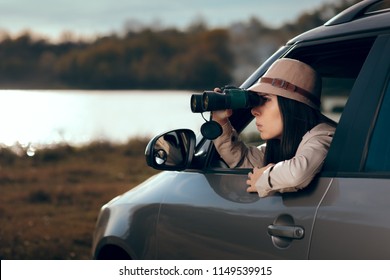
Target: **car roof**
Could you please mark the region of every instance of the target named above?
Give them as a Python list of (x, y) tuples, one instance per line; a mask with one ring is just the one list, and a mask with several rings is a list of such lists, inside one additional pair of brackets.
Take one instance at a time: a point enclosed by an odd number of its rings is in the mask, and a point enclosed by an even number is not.
[(356, 34), (369, 33), (376, 33), (390, 29), (390, 0), (368, 0), (357, 3), (334, 17), (323, 25), (301, 34), (293, 38), (287, 42), (287, 45), (292, 45), (298, 42), (318, 40)]

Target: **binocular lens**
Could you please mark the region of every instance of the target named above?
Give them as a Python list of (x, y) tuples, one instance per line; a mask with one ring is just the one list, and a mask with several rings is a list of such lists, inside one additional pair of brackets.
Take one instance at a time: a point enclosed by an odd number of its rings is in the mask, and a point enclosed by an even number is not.
[(208, 94), (204, 94), (203, 97), (203, 102), (202, 106), (203, 104), (203, 109), (207, 111), (207, 110), (209, 106), (209, 96)]
[(191, 97), (191, 103), (190, 101), (191, 107), (191, 109), (193, 113), (199, 113), (204, 112), (202, 104), (203, 100), (203, 95), (201, 94), (193, 94)]

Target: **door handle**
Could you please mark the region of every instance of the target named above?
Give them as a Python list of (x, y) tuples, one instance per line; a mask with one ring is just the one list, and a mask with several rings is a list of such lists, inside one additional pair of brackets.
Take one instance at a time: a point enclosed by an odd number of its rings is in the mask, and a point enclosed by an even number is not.
[(275, 225), (269, 225), (268, 228), (268, 233), (272, 236), (288, 238), (293, 239), (302, 239), (304, 236), (304, 231), (303, 227), (297, 226), (293, 226)]

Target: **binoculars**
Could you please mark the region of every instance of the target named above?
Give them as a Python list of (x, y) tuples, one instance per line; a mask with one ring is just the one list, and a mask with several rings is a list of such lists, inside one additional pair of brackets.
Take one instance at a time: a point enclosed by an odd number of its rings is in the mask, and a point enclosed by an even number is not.
[(225, 88), (222, 93), (211, 91), (206, 91), (201, 94), (193, 94), (190, 101), (191, 109), (193, 113), (200, 113), (210, 111), (215, 111), (229, 109), (242, 109), (255, 107), (263, 104), (265, 100), (262, 96), (255, 92), (237, 88)]

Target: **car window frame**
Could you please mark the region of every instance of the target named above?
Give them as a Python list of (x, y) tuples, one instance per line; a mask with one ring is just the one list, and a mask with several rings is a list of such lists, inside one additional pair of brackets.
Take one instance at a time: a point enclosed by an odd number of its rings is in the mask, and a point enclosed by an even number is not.
[[(378, 146), (378, 142), (374, 145), (373, 141), (377, 141), (381, 135), (376, 135), (377, 129), (379, 129), (380, 133), (385, 130), (384, 126), (385, 124), (387, 129), (388, 118), (384, 118), (390, 116), (390, 73), (388, 73), (387, 84), (381, 98), (380, 104), (377, 109), (379, 109), (375, 118), (375, 123), (373, 127), (372, 133), (370, 133), (370, 138), (367, 145), (367, 153), (365, 157), (364, 169), (363, 172), (370, 174), (380, 174), (380, 177), (384, 176), (388, 177), (390, 172), (390, 168), (386, 169), (376, 169), (378, 168), (368, 169), (367, 163), (370, 158), (372, 148), (377, 153), (378, 151), (381, 155), (379, 156), (383, 157), (384, 156), (381, 150), (377, 150)], [(387, 140), (390, 136), (390, 132), (386, 131), (387, 134), (385, 140)], [(390, 149), (390, 144), (386, 143), (386, 148)], [(381, 128), (376, 127), (380, 121)], [(390, 163), (389, 159), (387, 159), (387, 163)], [(373, 162), (377, 161), (376, 157)], [(386, 112), (383, 111), (386, 110)]]
[[(280, 57), (290, 57), (295, 58), (290, 54), (300, 48), (315, 47), (320, 45), (331, 44), (346, 41), (353, 41), (354, 39), (369, 38), (375, 38), (373, 34), (370, 33), (363, 36), (361, 34), (353, 36), (349, 35), (343, 37), (333, 38), (328, 38), (316, 40), (305, 42), (298, 42), (285, 48), (282, 55), (274, 58), (273, 60), (269, 59), (268, 64), (264, 64), (260, 67), (261, 71), (257, 70), (244, 84), (247, 88), (248, 87), (259, 79), (258, 78), (264, 74), (266, 70), (274, 60)], [(211, 164), (215, 158), (219, 156), (215, 149), (214, 145), (209, 145), (208, 158), (206, 165), (204, 170), (208, 172), (213, 172), (234, 173), (241, 174), (250, 171), (250, 169), (244, 168), (228, 168), (226, 164), (226, 166), (212, 166)], [(333, 176), (339, 171), (333, 167), (331, 168), (327, 167), (329, 168), (321, 171), (321, 176), (328, 177)], [(247, 117), (248, 121), (243, 126), (239, 126), (238, 132), (240, 132), (251, 122), (252, 118)], [(365, 61), (359, 73), (361, 73), (370, 56), (374, 56), (371, 53), (372, 49), (367, 56)], [(355, 85), (354, 85), (350, 94), (351, 95), (361, 74), (359, 74), (355, 81)], [(333, 145), (337, 147), (332, 150), (339, 150), (336, 145), (332, 144), (331, 149)], [(376, 38), (373, 44), (374, 45), (378, 38)], [(340, 121), (344, 114), (343, 112)], [(234, 124), (232, 125), (236, 128)]]
[[(365, 176), (362, 172), (367, 154), (368, 146), (380, 105), (380, 101), (383, 94), (389, 67), (390, 54), (385, 50), (388, 50), (390, 42), (390, 34), (382, 34), (377, 37), (355, 82), (335, 133), (334, 138), (323, 168), (322, 175), (326, 177), (358, 177)], [(364, 108), (365, 112), (363, 114), (359, 108)]]

